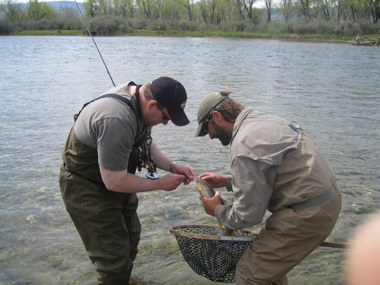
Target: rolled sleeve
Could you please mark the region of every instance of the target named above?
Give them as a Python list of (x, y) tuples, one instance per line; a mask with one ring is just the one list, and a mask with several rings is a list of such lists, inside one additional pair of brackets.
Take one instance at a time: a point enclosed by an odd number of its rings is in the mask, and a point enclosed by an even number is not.
[(227, 185), (226, 187), (227, 191), (231, 192), (233, 191), (232, 184), (232, 176), (228, 175), (227, 178)]
[(235, 197), (235, 201), (233, 204), (225, 205), (218, 205), (215, 210), (216, 217), (228, 228), (235, 230), (253, 226), (261, 222), (263, 218), (272, 194), (276, 167), (273, 165), (264, 161), (260, 161), (244, 156), (236, 156), (232, 163), (232, 175), (231, 184)]

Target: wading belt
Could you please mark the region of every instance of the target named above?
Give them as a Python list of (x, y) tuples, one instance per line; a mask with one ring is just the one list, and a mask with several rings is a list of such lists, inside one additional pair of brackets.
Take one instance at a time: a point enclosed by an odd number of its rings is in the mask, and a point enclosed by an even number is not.
[(334, 197), (337, 192), (333, 185), (332, 188), (327, 192), (321, 195), (307, 200), (301, 203), (288, 206), (288, 208), (295, 209), (299, 209), (311, 207), (319, 205), (324, 203), (328, 201)]

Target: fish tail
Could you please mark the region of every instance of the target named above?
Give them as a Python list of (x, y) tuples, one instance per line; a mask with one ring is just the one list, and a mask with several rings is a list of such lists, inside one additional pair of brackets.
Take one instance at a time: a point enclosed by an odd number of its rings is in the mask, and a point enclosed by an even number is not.
[(235, 232), (234, 231), (227, 228), (218, 220), (219, 227), (220, 229), (224, 229), (226, 237), (227, 236), (235, 236)]
[(224, 228), (225, 228), (223, 224), (218, 220), (219, 228), (223, 229)]
[(228, 236), (236, 236), (234, 231), (227, 228), (225, 228), (225, 235)]

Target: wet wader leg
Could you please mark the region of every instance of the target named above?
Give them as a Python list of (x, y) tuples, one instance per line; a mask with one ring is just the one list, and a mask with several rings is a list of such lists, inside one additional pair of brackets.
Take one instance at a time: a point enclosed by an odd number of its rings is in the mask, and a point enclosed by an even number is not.
[[(107, 261), (111, 263), (112, 268), (119, 260), (123, 262), (118, 270), (103, 269), (98, 266), (97, 274), (98, 278), (98, 284), (110, 284), (115, 285), (128, 284), (133, 267), (133, 262), (137, 255), (141, 232), (141, 225), (136, 211), (138, 203), (137, 197), (135, 193), (129, 194), (122, 194), (126, 197), (120, 203), (121, 207), (118, 211), (118, 224), (119, 222), (123, 225), (123, 229), (118, 225), (120, 231), (118, 240), (116, 240), (118, 233), (113, 231), (108, 240), (114, 244), (110, 256)], [(116, 257), (116, 259), (112, 259), (112, 255), (117, 253), (121, 255)], [(94, 260), (94, 264), (96, 264)]]
[[(63, 153), (63, 159), (66, 164), (67, 168), (62, 165), (59, 180), (63, 201), (80, 235), (91, 260), (97, 268), (98, 284), (128, 284), (140, 237), (141, 228), (136, 211), (138, 202), (136, 194), (128, 194), (113, 192), (106, 189), (102, 181), (97, 160), (97, 151), (81, 143), (71, 131)], [(134, 173), (137, 163), (136, 152), (130, 154), (128, 171)]]
[(261, 230), (257, 238), (245, 252), (237, 264), (236, 273), (236, 284), (241, 285), (264, 284), (268, 285), (272, 284), (283, 285), (287, 285), (286, 274), (322, 243), (331, 232), (334, 227), (341, 208), (341, 200), (339, 190), (337, 195), (326, 203), (313, 207), (301, 209), (283, 209), (276, 212), (268, 218), (265, 228)]
[[(134, 261), (138, 252), (138, 245), (140, 240), (141, 232), (141, 225), (137, 214), (138, 202), (138, 198), (135, 192), (129, 195), (129, 199), (125, 201), (122, 211), (129, 234), (130, 238), (130, 258)], [(128, 173), (135, 174), (139, 157), (138, 149), (139, 148), (135, 147), (130, 154), (128, 166)]]
[[(137, 253), (137, 247), (139, 240), (141, 228), (136, 212), (137, 204), (137, 198), (135, 194), (122, 194), (103, 189), (100, 190), (97, 184), (77, 177), (73, 180), (73, 175), (63, 170), (61, 172), (61, 189), (66, 208), (72, 219), (81, 237), (90, 258), (93, 263), (97, 268), (98, 284), (128, 284), (133, 265), (133, 261)], [(127, 216), (124, 215), (126, 211), (122, 207), (126, 205), (133, 207), (127, 212)], [(135, 203), (132, 206), (128, 203)]]
[(138, 252), (138, 245), (140, 240), (141, 230), (141, 225), (136, 211), (138, 203), (137, 195), (135, 193), (131, 193), (129, 199), (125, 201), (125, 205), (122, 210), (122, 213), (124, 217), (124, 221), (126, 226), (128, 230), (130, 241), (130, 251), (129, 256), (132, 261), (134, 261)]
[[(123, 219), (127, 232), (127, 238), (121, 241), (128, 244), (128, 249), (127, 253), (128, 261), (128, 269), (120, 273), (110, 273), (104, 272), (98, 269), (97, 271), (98, 279), (98, 284), (128, 284), (132, 270), (134, 261), (138, 252), (138, 245), (140, 240), (141, 232), (141, 225), (137, 213), (138, 203), (138, 199), (136, 193), (132, 193), (130, 194), (120, 194), (124, 196), (124, 200), (120, 201), (121, 209), (121, 219)], [(138, 156), (138, 149), (134, 148), (130, 154), (128, 166), (128, 172), (134, 174), (137, 166)], [(108, 190), (104, 190), (107, 192), (103, 193), (108, 196), (109, 192), (119, 194)]]

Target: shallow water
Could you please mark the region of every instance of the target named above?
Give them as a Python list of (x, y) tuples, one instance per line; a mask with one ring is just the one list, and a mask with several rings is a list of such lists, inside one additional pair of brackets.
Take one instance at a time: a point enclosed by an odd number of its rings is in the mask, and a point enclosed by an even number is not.
[[(342, 212), (335, 228), (327, 241), (347, 243), (356, 226), (378, 207), (380, 195), (380, 176), (378, 168), (380, 161), (379, 101), (380, 49), (375, 47), (359, 47), (341, 44), (287, 42), (272, 40), (249, 40), (206, 38), (103, 37), (95, 39), (116, 85), (131, 80), (141, 84), (162, 76), (171, 76), (183, 83), (188, 93), (187, 113), (192, 123), (182, 129), (172, 125), (155, 127), (153, 131), (154, 140), (164, 153), (176, 160), (191, 166), (197, 175), (206, 172), (229, 174), (228, 149), (207, 138), (194, 138), (196, 127), (196, 109), (202, 97), (211, 92), (227, 90), (235, 92), (231, 96), (247, 106), (282, 117), (301, 125), (326, 157), (335, 171), (343, 199)], [(0, 133), (2, 140), (0, 147), (0, 209), (1, 219), (0, 284), (96, 284), (94, 269), (87, 256), (80, 239), (63, 205), (57, 181), (63, 145), (72, 123), (72, 116), (84, 103), (111, 88), (112, 84), (90, 37), (12, 37), (0, 37), (1, 70), (0, 85)], [(139, 252), (132, 276), (137, 284), (216, 284), (194, 273), (183, 259), (174, 236), (168, 232), (171, 226), (183, 224), (216, 224), (215, 218), (205, 215), (199, 198), (193, 184), (170, 192), (158, 191), (139, 195), (140, 200), (139, 213), (143, 229)], [(288, 274), (290, 284), (342, 284), (344, 280), (344, 250), (320, 247)], [(234, 197), (222, 190), (222, 196), (228, 201), (232, 202)], [(252, 229), (259, 229), (262, 224)]]

